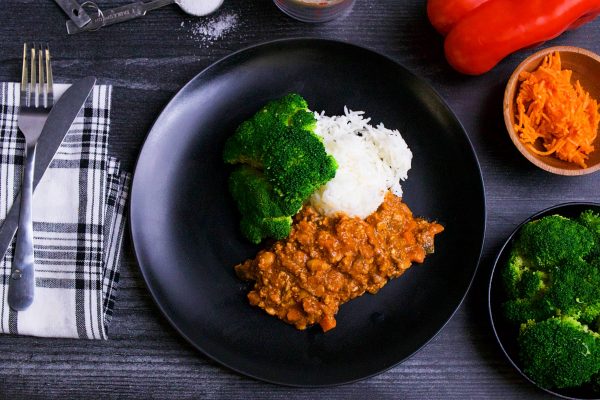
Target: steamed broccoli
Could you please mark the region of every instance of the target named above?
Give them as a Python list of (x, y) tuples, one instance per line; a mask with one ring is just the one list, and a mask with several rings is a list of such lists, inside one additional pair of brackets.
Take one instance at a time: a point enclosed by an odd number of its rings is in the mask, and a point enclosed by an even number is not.
[(592, 301), (600, 298), (600, 278), (600, 270), (589, 265), (583, 258), (589, 254), (595, 242), (593, 235), (588, 229), (577, 222), (557, 215), (551, 215), (524, 225), (514, 244), (507, 264), (501, 274), (510, 299), (505, 305), (506, 316), (513, 322), (524, 322), (530, 319), (540, 320), (555, 314), (577, 316), (588, 322), (600, 314), (600, 301)]
[(269, 154), (269, 150), (273, 143), (285, 134), (285, 129), (289, 127), (293, 116), (300, 111), (307, 112), (307, 103), (302, 97), (296, 94), (290, 94), (278, 100), (271, 101), (248, 120), (244, 121), (227, 141), (224, 148), (223, 155), (225, 162), (230, 164), (243, 163), (249, 164), (256, 168), (263, 169), (264, 162), (263, 158)]
[(548, 290), (547, 297), (550, 303), (558, 309), (562, 315), (568, 315), (573, 316), (586, 323), (590, 323), (600, 315), (600, 270), (595, 266), (588, 263), (580, 258), (564, 259), (560, 264), (556, 266), (552, 275), (552, 283)]
[(253, 216), (243, 216), (240, 222), (240, 229), (246, 238), (257, 245), (263, 238), (268, 237), (276, 239), (282, 239), (287, 237), (290, 234), (292, 218), (288, 216), (273, 217), (269, 218), (264, 218)]
[(502, 271), (502, 277), (510, 299), (503, 306), (506, 317), (511, 321), (519, 323), (532, 319), (538, 320), (548, 318), (554, 314), (554, 307), (543, 297), (547, 289), (548, 275), (545, 271), (537, 270), (529, 258), (524, 257), (518, 246), (512, 249), (507, 265)]
[(536, 270), (530, 259), (523, 256), (523, 253), (518, 247), (512, 249), (506, 268), (502, 269), (502, 277), (510, 297), (517, 298), (525, 296), (532, 297), (545, 288), (545, 280), (547, 280), (547, 274), (542, 271)]
[(585, 226), (598, 237), (600, 236), (600, 214), (593, 211), (593, 210), (589, 209), (581, 213), (581, 214), (578, 220), (581, 224)]
[(242, 217), (240, 224), (241, 231), (251, 242), (258, 243), (265, 237), (270, 237), (281, 240), (289, 235), (291, 226), (291, 217), (286, 214), (278, 202), (280, 198), (276, 196), (270, 184), (258, 170), (248, 166), (241, 166), (232, 172), (229, 179), (229, 190), (236, 202)]
[(555, 308), (547, 301), (542, 296), (537, 298), (523, 298), (508, 300), (503, 305), (503, 310), (506, 317), (509, 321), (517, 323), (530, 320), (539, 321), (546, 319), (555, 315)]
[[(308, 197), (321, 186), (334, 177), (337, 167), (335, 159), (328, 154), (320, 137), (315, 134), (316, 120), (303, 98), (296, 94), (290, 94), (278, 100), (271, 101), (248, 120), (242, 123), (233, 135), (226, 141), (223, 153), (224, 162), (231, 164), (241, 164), (239, 168), (254, 169), (253, 175), (248, 172), (233, 174), (230, 178), (230, 191), (235, 199), (242, 217), (241, 229), (248, 239), (256, 244), (266, 237), (279, 239), (289, 234), (292, 216), (298, 212)], [(239, 182), (247, 179), (252, 177), (253, 183)], [(277, 211), (272, 210), (272, 205), (277, 205)]]
[(580, 216), (578, 220), (579, 223), (587, 228), (594, 235), (595, 239), (595, 244), (591, 252), (590, 251), (590, 256), (594, 258), (600, 258), (600, 214), (596, 213), (591, 210), (585, 210)]
[(559, 388), (574, 387), (590, 381), (592, 376), (600, 370), (600, 335), (590, 330), (573, 318), (569, 317), (558, 318), (554, 317), (540, 322), (530, 321), (522, 325), (518, 340), (520, 348), (520, 356), (524, 366), (524, 372), (533, 380), (540, 385), (547, 388)]
[(534, 263), (541, 269), (554, 265), (564, 259), (583, 257), (588, 254), (594, 245), (594, 238), (591, 232), (575, 221), (569, 219), (558, 215), (552, 215), (529, 223), (523, 226), (517, 246), (518, 250), (525, 259)]
[(600, 233), (599, 216), (588, 210), (577, 219), (573, 220), (556, 215), (548, 216), (524, 225), (514, 243), (507, 263), (501, 274), (509, 298), (503, 305), (503, 311), (508, 320), (521, 325), (518, 341), (525, 373), (540, 385), (549, 388), (575, 387), (590, 381), (593, 375), (600, 372), (600, 336), (597, 332), (600, 327)]

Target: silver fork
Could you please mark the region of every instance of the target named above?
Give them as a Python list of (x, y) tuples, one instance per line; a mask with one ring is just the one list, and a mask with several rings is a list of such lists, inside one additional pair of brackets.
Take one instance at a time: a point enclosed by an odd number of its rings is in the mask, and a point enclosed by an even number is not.
[[(32, 44), (31, 49), (25, 42), (23, 52), (23, 61), (20, 100), (20, 109), (18, 117), (18, 126), (25, 138), (26, 147), (19, 220), (16, 238), (15, 255), (13, 260), (8, 293), (8, 304), (13, 310), (20, 311), (26, 310), (33, 303), (35, 282), (34, 271), (33, 230), (32, 215), (32, 199), (35, 158), (37, 142), (53, 103), (53, 81), (49, 48), (45, 46)], [(30, 71), (27, 70), (30, 63)]]

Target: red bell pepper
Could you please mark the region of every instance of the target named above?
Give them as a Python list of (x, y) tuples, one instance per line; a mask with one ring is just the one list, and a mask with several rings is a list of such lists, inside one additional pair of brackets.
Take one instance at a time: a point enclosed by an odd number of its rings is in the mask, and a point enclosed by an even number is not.
[[(466, 74), (477, 75), (487, 72), (505, 57), (517, 50), (536, 45), (556, 37), (566, 30), (575, 28), (593, 19), (600, 14), (600, 0), (485, 0), (480, 5), (463, 15), (451, 28), (445, 40), (445, 52), (448, 62), (458, 71)], [(464, 4), (471, 3), (475, 0), (464, 0)]]
[(465, 16), (480, 5), (489, 0), (429, 0), (427, 3), (427, 11), (428, 17), (431, 23), (438, 32), (445, 36), (451, 29), (458, 22)]

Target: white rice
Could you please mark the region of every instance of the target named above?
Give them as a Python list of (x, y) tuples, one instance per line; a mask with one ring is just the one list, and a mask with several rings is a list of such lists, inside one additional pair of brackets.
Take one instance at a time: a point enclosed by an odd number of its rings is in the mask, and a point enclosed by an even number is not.
[(323, 138), (326, 151), (336, 159), (338, 167), (335, 177), (311, 196), (310, 201), (312, 206), (325, 215), (332, 215), (339, 211), (351, 216), (357, 216), (363, 219), (375, 211), (383, 201), (386, 192), (390, 190), (398, 196), (402, 196), (401, 180), (406, 180), (408, 171), (411, 167), (412, 154), (406, 143), (398, 131), (385, 128), (381, 123), (375, 127), (369, 124), (371, 118), (364, 118), (364, 111), (352, 111), (344, 107), (344, 115), (331, 117), (314, 112), (317, 119), (316, 134)]

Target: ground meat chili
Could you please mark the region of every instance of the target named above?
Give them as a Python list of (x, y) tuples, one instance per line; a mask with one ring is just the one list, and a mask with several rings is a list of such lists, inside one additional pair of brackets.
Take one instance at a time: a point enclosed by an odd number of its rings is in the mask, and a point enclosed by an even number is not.
[(400, 276), (415, 262), (422, 263), (426, 255), (434, 251), (434, 236), (445, 229), (440, 225), (418, 218), (414, 218), (409, 208), (395, 195), (388, 193), (379, 209), (364, 220), (342, 214), (331, 217), (321, 215), (310, 206), (306, 206), (297, 214), (289, 237), (259, 252), (256, 257), (236, 266), (236, 273), (242, 279), (256, 282), (248, 296), (249, 302), (299, 329), (303, 329), (318, 322), (325, 332), (336, 327), (335, 316), (340, 305), (367, 292), (373, 294), (377, 292), (391, 279)]

